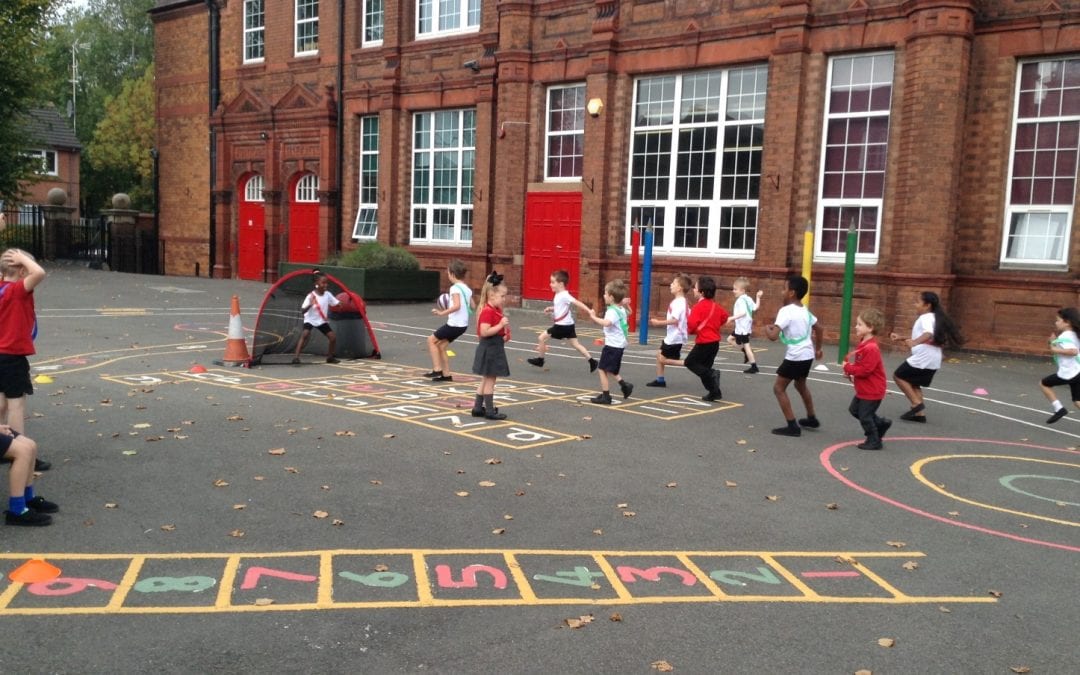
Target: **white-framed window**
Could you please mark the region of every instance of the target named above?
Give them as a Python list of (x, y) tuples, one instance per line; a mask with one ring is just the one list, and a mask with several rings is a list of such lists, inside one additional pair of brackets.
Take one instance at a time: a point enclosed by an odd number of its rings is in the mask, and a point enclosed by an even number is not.
[(384, 9), (384, 0), (363, 0), (363, 20), (362, 45), (366, 47), (369, 46), (378, 46), (383, 43), (385, 7)]
[(766, 64), (742, 68), (640, 78), (635, 83), (630, 160), (626, 242), (630, 242), (630, 227), (652, 227), (655, 250), (667, 254), (720, 255), (748, 259), (755, 254), (768, 70)]
[(245, 184), (244, 193), (244, 198), (246, 202), (264, 202), (264, 176), (256, 174), (250, 177)]
[(265, 56), (265, 21), (264, 0), (244, 0), (243, 11), (244, 16), (243, 41), (243, 59), (244, 63), (261, 62)]
[(379, 118), (376, 114), (360, 118), (359, 187), (358, 209), (352, 235), (352, 239), (373, 239), (377, 237), (378, 215), (378, 187)]
[(545, 179), (553, 181), (570, 180), (581, 180), (583, 168), (585, 111), (585, 98), (586, 88), (584, 84), (554, 86), (548, 89), (545, 159)]
[(476, 113), (474, 109), (416, 113), (413, 118), (413, 141), (411, 243), (468, 244), (472, 241), (473, 227), (473, 192), (475, 168)]
[(319, 0), (295, 0), (295, 32), (294, 55), (298, 56), (318, 53), (319, 31)]
[(481, 0), (417, 0), (416, 17), (416, 37), (421, 38), (439, 37), (450, 34), (478, 31), (480, 26)]
[(844, 261), (848, 229), (854, 224), (856, 231), (856, 261), (868, 263), (876, 263), (880, 252), (880, 240), (894, 67), (894, 53), (878, 53), (835, 57), (830, 60), (827, 88), (827, 98), (815, 238), (815, 259), (826, 261)]
[(1019, 64), (1016, 89), (1012, 149), (1001, 259), (1002, 264), (1043, 265), (1067, 265), (1075, 198), (1080, 142), (1080, 57), (1025, 62)]
[(314, 174), (308, 173), (301, 177), (296, 183), (294, 198), (295, 202), (304, 202), (311, 203), (319, 201), (318, 194), (318, 188), (319, 184), (318, 177)]
[(56, 151), (52, 150), (33, 150), (26, 153), (31, 157), (37, 158), (40, 163), (40, 167), (37, 172), (39, 175), (59, 176), (58, 165), (58, 156)]

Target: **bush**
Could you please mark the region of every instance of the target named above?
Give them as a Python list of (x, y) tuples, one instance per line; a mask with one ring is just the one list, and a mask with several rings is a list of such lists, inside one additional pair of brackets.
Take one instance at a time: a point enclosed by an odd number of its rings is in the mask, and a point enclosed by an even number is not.
[(401, 247), (388, 247), (378, 242), (368, 242), (360, 245), (356, 248), (324, 262), (324, 264), (344, 267), (376, 269), (416, 270), (420, 268), (418, 260), (408, 251)]

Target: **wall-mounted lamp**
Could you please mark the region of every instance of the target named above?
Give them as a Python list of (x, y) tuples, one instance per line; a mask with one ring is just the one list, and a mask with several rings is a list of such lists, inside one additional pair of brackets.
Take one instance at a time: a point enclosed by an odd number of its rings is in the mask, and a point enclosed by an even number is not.
[(265, 131), (260, 133), (260, 136), (261, 140), (266, 141), (269, 139), (269, 134)]
[(587, 103), (586, 110), (591, 117), (596, 118), (600, 115), (604, 107), (603, 99), (597, 98), (592, 98)]
[(476, 73), (480, 72), (480, 68), (479, 64), (477, 60), (471, 60), (462, 64), (462, 67), (469, 69)]

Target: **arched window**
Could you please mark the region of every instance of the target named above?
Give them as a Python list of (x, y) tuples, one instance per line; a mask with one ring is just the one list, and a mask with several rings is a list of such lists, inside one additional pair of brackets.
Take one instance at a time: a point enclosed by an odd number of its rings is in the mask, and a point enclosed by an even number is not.
[(306, 174), (297, 182), (295, 190), (295, 202), (318, 202), (318, 177), (313, 174)]
[(256, 174), (249, 178), (245, 185), (245, 201), (250, 202), (260, 202), (264, 201), (264, 179), (262, 175)]

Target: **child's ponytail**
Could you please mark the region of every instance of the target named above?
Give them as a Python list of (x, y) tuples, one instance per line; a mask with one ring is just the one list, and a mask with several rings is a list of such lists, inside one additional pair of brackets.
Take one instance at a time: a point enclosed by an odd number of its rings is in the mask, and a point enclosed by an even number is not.
[(940, 298), (935, 292), (925, 291), (921, 295), (921, 300), (929, 306), (935, 317), (935, 324), (933, 338), (934, 345), (944, 348), (953, 348), (961, 346), (965, 340), (958, 327), (941, 306)]

